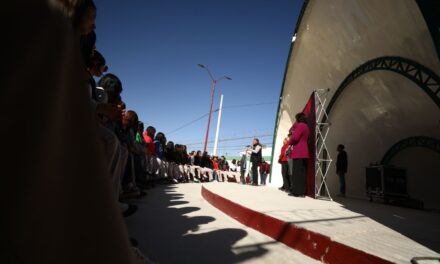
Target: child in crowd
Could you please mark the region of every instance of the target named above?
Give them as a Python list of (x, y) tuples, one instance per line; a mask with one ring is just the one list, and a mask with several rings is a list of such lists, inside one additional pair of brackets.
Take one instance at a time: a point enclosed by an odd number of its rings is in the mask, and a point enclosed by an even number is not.
[(260, 164), (260, 181), (261, 185), (266, 185), (266, 180), (267, 176), (270, 172), (270, 166), (263, 158), (262, 161)]

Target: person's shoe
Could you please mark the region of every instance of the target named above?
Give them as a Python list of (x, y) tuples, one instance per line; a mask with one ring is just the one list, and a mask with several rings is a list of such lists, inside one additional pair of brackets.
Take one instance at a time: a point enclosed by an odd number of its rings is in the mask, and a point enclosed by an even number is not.
[(138, 209), (137, 205), (129, 204), (128, 206), (128, 210), (127, 208), (123, 213), (123, 217), (127, 217), (133, 215)]

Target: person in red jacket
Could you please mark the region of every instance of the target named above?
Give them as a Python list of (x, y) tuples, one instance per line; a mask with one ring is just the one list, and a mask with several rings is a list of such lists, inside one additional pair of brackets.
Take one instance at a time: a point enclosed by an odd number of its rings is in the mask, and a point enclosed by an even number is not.
[(211, 162), (212, 160), (213, 168), (213, 174), (214, 180), (219, 182), (220, 180), (220, 170), (218, 162), (218, 160), (217, 156), (213, 156)]
[(270, 166), (263, 158), (262, 161), (260, 164), (260, 179), (261, 185), (266, 185), (266, 180), (267, 176), (270, 172)]
[(290, 187), (289, 170), (288, 163), (288, 159), (286, 155), (286, 151), (289, 146), (288, 142), (289, 138), (287, 137), (286, 137), (283, 142), (283, 144), (280, 155), (279, 156), (278, 162), (280, 163), (282, 167), (282, 172), (281, 170), (283, 180), (283, 184), (279, 189), (283, 191), (289, 191)]
[(309, 153), (308, 140), (310, 132), (305, 114), (303, 113), (298, 113), (296, 116), (296, 122), (293, 127), (293, 131), (288, 143), (292, 148), (289, 154), (289, 158), (290, 182), (291, 186), (289, 196), (305, 196), (306, 192), (307, 181), (307, 161), (309, 157)]

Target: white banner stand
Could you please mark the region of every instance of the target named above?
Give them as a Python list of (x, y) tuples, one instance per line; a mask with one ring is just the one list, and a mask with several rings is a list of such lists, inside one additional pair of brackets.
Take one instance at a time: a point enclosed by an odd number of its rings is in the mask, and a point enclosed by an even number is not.
[[(330, 123), (325, 107), (326, 107), (327, 97), (329, 93), (330, 89), (319, 89), (314, 91), (315, 97), (316, 121), (316, 144), (315, 153), (316, 157), (315, 166), (315, 199), (325, 199), (333, 201), (326, 182), (328, 173), (332, 160), (329, 153), (326, 143), (327, 136), (329, 132), (331, 123)], [(325, 120), (324, 122), (321, 120)]]

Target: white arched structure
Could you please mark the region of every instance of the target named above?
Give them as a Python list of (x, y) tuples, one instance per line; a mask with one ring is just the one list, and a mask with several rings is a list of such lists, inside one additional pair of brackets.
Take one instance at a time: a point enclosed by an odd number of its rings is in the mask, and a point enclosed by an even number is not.
[[(417, 2), (413, 0), (352, 0), (348, 1), (336, 0), (321, 1), (311, 0), (306, 2), (296, 29), (296, 36), (289, 55), (280, 100), (275, 131), (271, 179), (271, 185), (280, 186), (282, 181), (280, 165), (276, 162), (282, 146), (282, 142), (293, 122), (295, 114), (301, 111), (312, 92), (317, 89), (330, 89), (328, 100), (330, 104), (328, 108), (331, 125), (331, 131), (327, 139), (330, 155), (335, 158), (337, 144), (345, 144), (349, 157), (349, 171), (347, 177), (347, 195), (354, 197), (365, 197), (365, 167), (374, 162), (380, 162), (392, 146), (405, 138), (416, 137), (427, 137), (440, 141), (440, 63), (435, 44), (427, 23)], [(440, 207), (432, 202), (440, 200), (440, 196), (434, 187), (440, 186), (440, 153), (420, 146), (403, 150), (390, 160), (391, 164), (408, 169), (408, 191), (413, 198), (423, 200), (427, 207)], [(328, 180), (330, 192), (338, 193), (338, 182), (333, 164), (329, 172)]]

